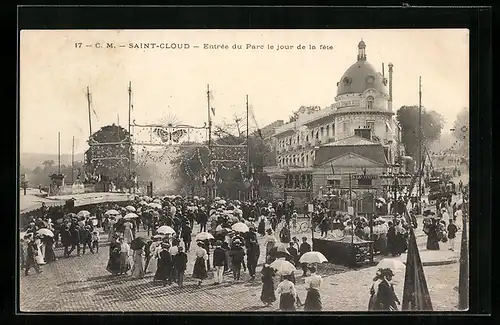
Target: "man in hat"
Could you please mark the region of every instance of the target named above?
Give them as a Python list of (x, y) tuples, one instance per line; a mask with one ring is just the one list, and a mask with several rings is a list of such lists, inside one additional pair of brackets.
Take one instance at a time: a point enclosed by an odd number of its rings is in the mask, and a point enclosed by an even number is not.
[(189, 252), (192, 239), (192, 228), (187, 224), (185, 225), (184, 225), (181, 231), (181, 236), (187, 253), (188, 252)]
[(187, 259), (188, 261), (187, 255), (184, 251), (184, 248), (181, 246), (178, 247), (178, 252), (173, 257), (174, 267), (176, 275), (178, 285), (181, 287), (183, 286), (184, 274), (187, 267)]
[(226, 254), (224, 250), (221, 246), (222, 245), (221, 241), (217, 241), (215, 245), (215, 248), (213, 254), (214, 277), (214, 284), (219, 284), (223, 282), (224, 265), (226, 260)]
[(243, 242), (239, 239), (235, 239), (237, 240), (233, 240), (233, 247), (230, 252), (231, 262), (233, 270), (233, 275), (234, 281), (240, 281), (241, 271), (242, 264), (245, 269), (246, 269), (244, 261), (245, 252), (243, 248)]
[(256, 269), (258, 261), (260, 254), (260, 248), (257, 240), (253, 238), (251, 238), (249, 243), (247, 247), (247, 264), (250, 276), (252, 281), (255, 279)]
[(85, 254), (86, 249), (87, 245), (89, 249), (92, 254), (94, 254), (94, 251), (92, 247), (92, 238), (91, 227), (87, 225), (80, 230), (80, 240), (83, 247), (83, 252), (81, 253)]

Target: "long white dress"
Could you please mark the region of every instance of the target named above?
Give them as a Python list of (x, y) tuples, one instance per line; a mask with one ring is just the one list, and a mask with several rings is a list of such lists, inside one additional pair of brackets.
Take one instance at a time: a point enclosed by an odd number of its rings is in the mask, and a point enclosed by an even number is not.
[(44, 255), (42, 255), (42, 253), (41, 249), (42, 243), (40, 239), (36, 239), (35, 242), (37, 246), (37, 251), (36, 262), (39, 264), (46, 264), (44, 260)]
[(161, 250), (161, 243), (159, 242), (153, 242), (150, 247), (150, 251), (152, 255), (148, 265), (146, 273), (150, 273), (155, 274), (157, 270), (159, 253)]

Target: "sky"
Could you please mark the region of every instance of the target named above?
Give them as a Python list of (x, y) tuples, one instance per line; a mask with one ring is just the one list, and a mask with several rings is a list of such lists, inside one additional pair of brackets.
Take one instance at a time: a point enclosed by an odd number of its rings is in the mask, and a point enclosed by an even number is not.
[[(367, 59), (380, 72), (384, 62), (386, 76), (388, 63), (393, 62), (393, 109), (406, 105), (418, 105), (418, 79), (422, 76), (422, 105), (445, 116), (444, 132), (450, 129), (459, 110), (469, 106), (469, 32), (464, 29), (406, 30), (64, 30), (22, 31), (20, 38), (20, 152), (58, 154), (58, 131), (61, 135), (61, 153), (70, 155), (73, 135), (75, 139), (75, 152), (84, 152), (88, 147), (89, 127), (86, 91), (88, 85), (92, 96), (92, 132), (107, 124), (118, 123), (127, 129), (128, 119), (128, 83), (132, 83), (132, 119), (138, 124), (158, 123), (166, 118), (194, 126), (202, 126), (207, 119), (207, 83), (213, 92), (211, 106), (215, 108), (214, 124), (221, 124), (236, 115), (243, 117), (247, 95), (255, 116), (256, 124), (261, 127), (280, 119), (285, 120), (302, 105), (328, 106), (334, 102), (338, 82), (343, 74), (356, 60), (358, 43), (362, 38), (366, 44)], [(129, 48), (129, 43), (189, 44), (190, 49), (143, 49)], [(229, 49), (204, 49), (204, 45), (227, 45)], [(294, 46), (293, 49), (275, 50), (278, 45)], [(263, 49), (246, 49), (247, 45), (263, 45)], [(145, 134), (139, 135), (138, 128), (133, 131), (134, 136), (144, 138)], [(106, 43), (112, 42), (116, 48), (106, 48)], [(232, 49), (233, 44), (242, 45), (242, 49)], [(306, 49), (296, 49), (301, 44)]]

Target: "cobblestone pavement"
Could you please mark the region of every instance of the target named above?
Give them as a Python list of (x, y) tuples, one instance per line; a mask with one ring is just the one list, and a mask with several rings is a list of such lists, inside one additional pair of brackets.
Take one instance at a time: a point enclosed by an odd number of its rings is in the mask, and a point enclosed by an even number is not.
[[(225, 276), (225, 282), (219, 285), (212, 285), (212, 275), (209, 271), (209, 277), (199, 288), (190, 277), (193, 266), (193, 252), (188, 253), (189, 260), (186, 280), (183, 289), (175, 285), (165, 287), (152, 283), (152, 274), (147, 274), (144, 279), (132, 279), (128, 276), (111, 276), (105, 269), (109, 251), (106, 243), (102, 243), (99, 253), (93, 255), (88, 253), (82, 256), (60, 259), (54, 263), (42, 266), (43, 273), (36, 275), (32, 269), (29, 276), (20, 275), (20, 312), (69, 312), (73, 311), (88, 312), (94, 311), (98, 312), (151, 311), (163, 312), (172, 311), (254, 311), (258, 312), (278, 310), (278, 302), (270, 307), (264, 307), (260, 301), (261, 285), (259, 274), (254, 283), (249, 282), (248, 272), (244, 274), (243, 281), (234, 283), (231, 276)], [(353, 270), (342, 266), (323, 264), (318, 271), (324, 279), (321, 293), (324, 311), (366, 311), (368, 302), (369, 290), (376, 267), (370, 267)], [(457, 310), (458, 293), (454, 288), (458, 285), (459, 263), (449, 265), (424, 267), (433, 305), (435, 310), (446, 311)], [(305, 298), (304, 279), (298, 277), (297, 289), (303, 302)], [(396, 287), (396, 292), (402, 301), (402, 281)], [(416, 235), (420, 246), (425, 246), (425, 237)], [(263, 262), (264, 250), (263, 239), (260, 239), (262, 252), (260, 263)]]

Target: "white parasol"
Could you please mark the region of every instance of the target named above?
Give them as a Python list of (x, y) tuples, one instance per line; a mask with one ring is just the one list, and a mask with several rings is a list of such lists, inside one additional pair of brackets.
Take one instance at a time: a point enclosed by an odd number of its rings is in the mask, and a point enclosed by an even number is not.
[(130, 206), (126, 206), (126, 210), (132, 212), (136, 212), (136, 211), (135, 207), (128, 205)]
[(317, 263), (321, 263), (328, 262), (327, 258), (321, 253), (316, 251), (310, 251), (312, 252), (308, 252), (303, 255), (302, 256), (299, 261), (301, 263), (306, 263), (310, 264)]
[(197, 234), (195, 238), (196, 242), (197, 241), (201, 240), (199, 241), (214, 239), (213, 235), (207, 232), (200, 232), (202, 233)]
[(168, 226), (160, 226), (156, 231), (156, 233), (163, 235), (170, 234), (174, 234), (176, 233), (174, 229)]
[(278, 259), (276, 260), (270, 264), (270, 267), (274, 268), (277, 272), (278, 273), (282, 275), (288, 275), (295, 271), (296, 271), (296, 269), (293, 264), (292, 264), (284, 259)]
[(46, 236), (54, 237), (54, 235), (52, 231), (46, 228), (42, 228), (37, 231), (37, 235), (38, 234)]
[(134, 213), (129, 213), (125, 215), (124, 218), (125, 219), (126, 219), (138, 218), (138, 215)]
[(86, 217), (90, 216), (91, 213), (89, 211), (85, 210), (82, 210), (78, 212), (77, 217)]
[(113, 209), (109, 210), (104, 214), (109, 215), (121, 215), (121, 213)]
[(241, 222), (237, 222), (230, 228), (235, 231), (245, 233), (249, 231), (249, 227), (245, 224)]

